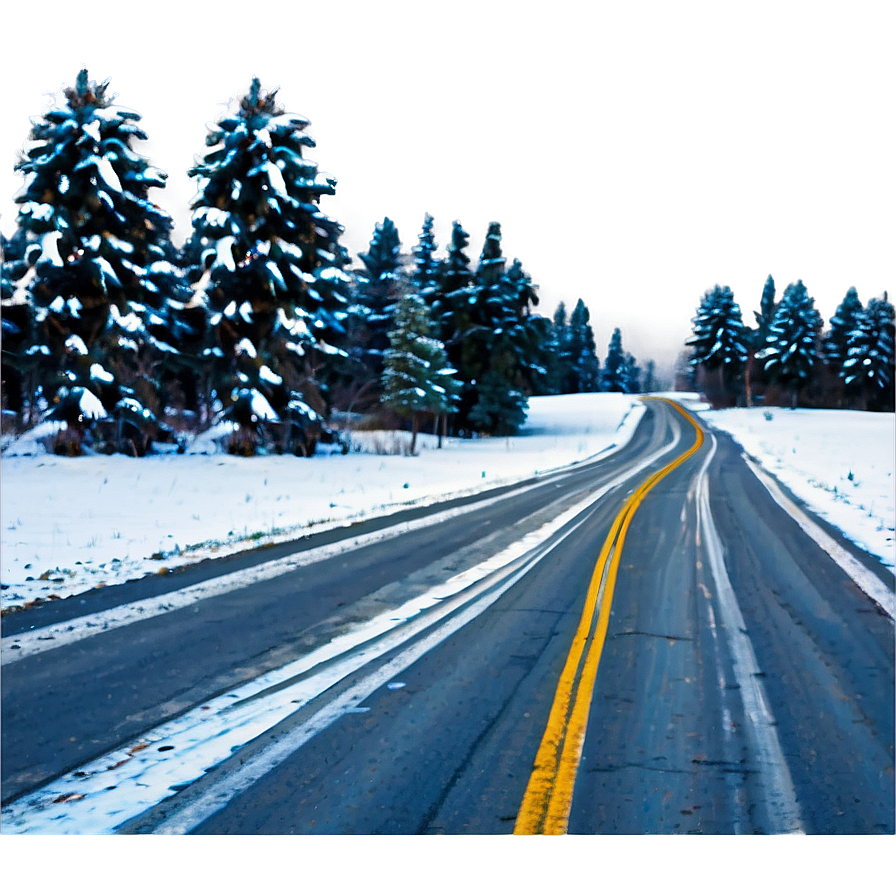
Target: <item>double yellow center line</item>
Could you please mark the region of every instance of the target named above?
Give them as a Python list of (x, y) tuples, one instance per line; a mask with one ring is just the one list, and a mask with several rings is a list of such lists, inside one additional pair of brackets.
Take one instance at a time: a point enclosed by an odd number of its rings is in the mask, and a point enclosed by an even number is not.
[(704, 442), (704, 433), (697, 421), (679, 405), (667, 399), (655, 399), (666, 402), (692, 424), (697, 434), (694, 445), (648, 478), (629, 496), (615, 519), (601, 551), (591, 579), (581, 619), (557, 688), (545, 732), (535, 759), (534, 767), (515, 823), (514, 834), (566, 834), (576, 775), (581, 756), (597, 671), (607, 631), (615, 582), (623, 545), (632, 517), (646, 495), (657, 483), (698, 451)]

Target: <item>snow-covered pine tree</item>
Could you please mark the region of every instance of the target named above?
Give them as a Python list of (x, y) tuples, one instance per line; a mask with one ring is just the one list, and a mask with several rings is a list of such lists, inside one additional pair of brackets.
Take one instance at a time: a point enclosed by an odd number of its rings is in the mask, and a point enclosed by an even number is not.
[(468, 423), (475, 430), (498, 436), (514, 436), (525, 421), (528, 402), (525, 394), (517, 388), (508, 388), (508, 381), (498, 370), (489, 369), (477, 383), (477, 401), (468, 416)]
[(601, 373), (601, 391), (610, 392), (624, 392), (628, 381), (626, 369), (626, 355), (622, 347), (621, 332), (619, 328), (615, 328), (612, 334), (608, 348), (608, 354)]
[(520, 364), (520, 379), (523, 390), (529, 394), (545, 394), (549, 381), (549, 366), (551, 354), (551, 320), (533, 312), (533, 308), (540, 303), (536, 286), (518, 258), (514, 259), (506, 273), (507, 287), (512, 315), (506, 317), (504, 331)]
[(37, 383), (29, 385), (29, 367), (37, 368), (43, 355), (28, 352), (36, 342), (34, 327), (34, 305), (25, 296), (24, 291), (16, 297), (17, 284), (29, 269), (24, 257), (27, 246), (27, 234), (18, 228), (10, 239), (0, 233), (0, 251), (3, 257), (0, 269), (0, 295), (2, 302), (0, 321), (2, 328), (2, 363), (0, 367), (0, 401), (4, 414), (3, 427), (28, 428), (37, 419), (31, 420), (32, 402)]
[(803, 283), (799, 281), (788, 285), (778, 306), (764, 346), (756, 355), (757, 360), (764, 361), (764, 369), (774, 381), (791, 391), (791, 407), (797, 407), (800, 389), (807, 384), (812, 375), (817, 355), (817, 343), (823, 321)]
[(773, 276), (769, 274), (763, 288), (760, 304), (760, 312), (753, 311), (757, 326), (757, 337), (759, 345), (764, 345), (770, 327), (773, 321), (776, 307), (775, 300), (776, 291)]
[(422, 227), (414, 253), (415, 264), (411, 274), (410, 283), (411, 291), (425, 302), (428, 308), (432, 306), (432, 298), (438, 292), (439, 262), (434, 255), (439, 245), (435, 242), (434, 231), (434, 220), (431, 214), (426, 213)]
[(514, 434), (525, 419), (527, 373), (534, 348), (525, 325), (525, 316), (528, 312), (527, 282), (514, 284), (508, 276), (502, 251), (500, 223), (492, 222), (489, 226), (476, 272), (474, 289), (468, 301), (470, 325), (464, 334), (459, 334), (461, 345), (459, 372), (467, 387), (461, 405), (461, 413), (473, 428), (495, 435)]
[(452, 228), (452, 234), (446, 257), (439, 266), (438, 279), (438, 289), (430, 292), (430, 314), (437, 336), (446, 346), (452, 366), (457, 367), (460, 346), (456, 340), (457, 335), (465, 333), (470, 323), (469, 304), (475, 290), (473, 286), (473, 273), (470, 267), (470, 259), (465, 251), (469, 244), (469, 234), (464, 230), (459, 221), (454, 221)]
[(177, 296), (180, 278), (172, 263), (171, 218), (147, 197), (151, 187), (163, 188), (167, 175), (133, 150), (132, 141), (148, 139), (139, 126), (140, 114), (119, 105), (107, 94), (108, 82), (91, 81), (85, 68), (52, 109), (33, 119), (31, 135), (16, 169), (25, 175), (25, 184), (18, 196), (18, 232), (26, 247), (16, 264), (26, 263), (7, 302), (32, 306), (36, 341), (23, 356), (5, 355), (5, 362), (21, 369), (35, 390), (25, 401), (68, 423), (68, 431), (55, 450), (78, 454), (96, 419), (110, 420), (106, 442), (114, 449), (126, 440), (137, 454), (163, 432), (156, 419), (163, 406), (162, 377), (178, 367), (177, 353), (170, 344), (173, 323), (168, 301)]
[(206, 403), (219, 402), (225, 416), (236, 421), (241, 429), (232, 449), (250, 453), (260, 444), (300, 454), (313, 453), (326, 408), (325, 391), (338, 359), (346, 355), (337, 345), (343, 339), (349, 277), (344, 271), (349, 255), (340, 242), (342, 227), (319, 210), (320, 197), (335, 194), (336, 180), (319, 172), (316, 163), (304, 157), (304, 151), (316, 144), (306, 132), (309, 120), (287, 112), (276, 101), (277, 90), (264, 91), (255, 77), (249, 90), (212, 127), (206, 139), (207, 151), (187, 173), (198, 180), (198, 192), (192, 203), (194, 232), (189, 253), (201, 263), (193, 276), (196, 302), (207, 306), (211, 314), (212, 336), (203, 356), (216, 362)]
[(631, 353), (626, 352), (624, 358), (622, 382), (622, 391), (626, 394), (638, 394), (641, 390), (641, 371), (636, 359)]
[(727, 404), (731, 400), (734, 380), (742, 369), (748, 355), (747, 343), (748, 339), (739, 308), (729, 287), (716, 284), (713, 289), (706, 291), (693, 319), (693, 334), (685, 343), (693, 347), (692, 365), (708, 371), (718, 371), (718, 397), (712, 388), (707, 388), (707, 393), (713, 403)]
[[(514, 366), (512, 358), (507, 356), (509, 347), (503, 339), (502, 352), (497, 350), (496, 343), (505, 333), (505, 326), (511, 326), (508, 286), (505, 276), (505, 259), (502, 254), (500, 224), (492, 221), (488, 228), (475, 276), (475, 282), (468, 299), (466, 309), (457, 317), (466, 321), (465, 329), (453, 335), (460, 346), (458, 370), (465, 384), (461, 413), (462, 417), (478, 429), (489, 432), (501, 423), (496, 415), (505, 404), (495, 401), (494, 394), (501, 389), (508, 393), (514, 390)], [(484, 406), (473, 414), (480, 401), (480, 387), (488, 371), (493, 373), (490, 381), (491, 391), (487, 400), (488, 410)]]
[(645, 367), (641, 391), (648, 394), (658, 391), (658, 385), (655, 372), (655, 362), (651, 359), (646, 362)]
[(863, 314), (863, 308), (855, 287), (850, 287), (844, 298), (838, 306), (834, 315), (829, 322), (830, 328), (823, 338), (823, 346), (825, 361), (835, 374), (840, 375), (848, 355), (848, 345), (850, 336), (858, 327)]
[(570, 370), (564, 386), (564, 393), (581, 393), (598, 391), (600, 386), (600, 365), (596, 353), (595, 341), (590, 321), (590, 313), (583, 300), (579, 298), (570, 317), (568, 328), (568, 338), (566, 346), (570, 360)]
[(410, 453), (414, 454), (421, 415), (428, 413), (438, 417), (456, 412), (461, 383), (453, 377), (454, 371), (449, 365), (443, 344), (431, 336), (431, 327), (426, 306), (418, 295), (408, 294), (399, 298), (394, 316), (394, 327), (389, 336), (390, 347), (385, 351), (382, 396), (382, 403), (412, 420), (412, 437)]
[(561, 300), (554, 310), (553, 326), (556, 349), (553, 378), (552, 379), (556, 394), (565, 395), (575, 391), (573, 377), (572, 352), (570, 348), (570, 337), (569, 321), (566, 307)]
[(863, 313), (857, 316), (855, 326), (849, 336), (847, 348), (847, 356), (843, 362), (840, 374), (848, 387), (853, 386), (864, 399), (864, 407), (871, 410), (894, 411), (894, 309), (885, 292), (883, 298), (871, 300)]
[(364, 266), (356, 274), (354, 302), (349, 317), (352, 351), (358, 350), (360, 361), (373, 378), (381, 377), (383, 368), (383, 354), (389, 346), (389, 333), (392, 328), (396, 304), (402, 292), (403, 269), (400, 256), (401, 244), (397, 228), (392, 220), (386, 217), (382, 223), (377, 223), (367, 252), (358, 255)]
[(769, 273), (764, 285), (760, 301), (760, 312), (753, 311), (757, 326), (754, 330), (745, 325), (745, 337), (748, 354), (744, 371), (745, 398), (748, 407), (752, 406), (754, 393), (763, 392), (766, 384), (766, 380), (762, 366), (755, 361), (755, 353), (764, 347), (775, 312), (775, 286), (773, 278)]

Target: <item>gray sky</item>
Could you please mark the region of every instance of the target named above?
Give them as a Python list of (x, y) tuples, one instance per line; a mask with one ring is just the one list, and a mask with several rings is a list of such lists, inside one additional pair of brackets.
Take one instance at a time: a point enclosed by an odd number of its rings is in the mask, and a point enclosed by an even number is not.
[(884, 0), (843, 2), (564, 2), (335, 2), (201, 3), (168, 0), (135, 7), (136, 15), (109, 4), (95, 14), (56, 0), (16, 4), (3, 12), (2, 226), (7, 235), (14, 229), (15, 155), (47, 97), (86, 66), (92, 79), (110, 78), (119, 103), (139, 111), (150, 140), (136, 147), (170, 175), (166, 189), (150, 195), (174, 216), (178, 243), (189, 230), (188, 202), (195, 191), (185, 172), (204, 145), (205, 122), (216, 118), (230, 96), (246, 93), (253, 75), (275, 88), (286, 110), (309, 117), (317, 148), (307, 155), (338, 180), (337, 197), (322, 199), (322, 209), (346, 227), (345, 243), (353, 257), (366, 249), (375, 224), (387, 215), (396, 222), (406, 251), (415, 245), (425, 211), (434, 215), (441, 252), (457, 218), (471, 235), (470, 256), (476, 263), (489, 221), (500, 221), (507, 260), (519, 257), (540, 288), (543, 314), (583, 297), (589, 307), (601, 359), (615, 325), (638, 360), (674, 358), (681, 346), (702, 293), (717, 282), (731, 286), (749, 324), (769, 272), (781, 296), (788, 283), (802, 278), (826, 321), (852, 284), (864, 302), (896, 287), (893, 39), (894, 5)]

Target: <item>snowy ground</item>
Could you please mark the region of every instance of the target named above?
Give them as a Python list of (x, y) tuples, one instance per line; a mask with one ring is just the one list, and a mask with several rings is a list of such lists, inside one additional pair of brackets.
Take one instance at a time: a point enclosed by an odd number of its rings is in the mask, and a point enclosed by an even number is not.
[(896, 563), (896, 547), (894, 543), (894, 467), (896, 455), (894, 414), (872, 413), (855, 411), (770, 408), (738, 409), (717, 411), (700, 410), (700, 417), (717, 428), (730, 433), (745, 451), (822, 517), (892, 569)]
[(282, 456), (239, 458), (224, 455), (164, 455), (136, 459), (118, 455), (72, 458), (48, 455), (14, 456), (16, 451), (36, 450), (34, 443), (8, 446), (1, 463), (0, 534), (2, 541), (2, 608), (16, 606), (38, 598), (66, 597), (102, 584), (108, 585), (262, 544), (288, 540), (313, 531), (526, 478), (557, 467), (584, 460), (628, 440), (642, 414), (644, 405), (631, 396), (600, 394), (531, 399), (527, 424), (520, 437), (446, 441), (440, 451), (433, 436), (418, 436), (418, 456), (401, 456), (401, 444), (410, 440), (407, 433), (368, 433), (352, 436), (362, 452), (305, 459)]
[[(289, 457), (236, 458), (225, 455), (171, 455), (133, 459), (121, 455), (72, 459), (45, 455), (15, 456), (7, 449), (0, 464), (0, 538), (2, 542), (2, 608), (14, 607), (38, 598), (66, 597), (102, 584), (111, 584), (260, 544), (286, 540), (305, 533), (513, 481), (588, 458), (627, 441), (643, 411), (642, 404), (628, 395), (595, 394), (531, 399), (528, 423), (520, 436), (508, 439), (448, 440), (440, 451), (431, 437), (421, 438), (417, 457), (372, 453), (395, 450), (396, 433), (367, 434), (357, 440), (366, 451), (304, 459)], [(708, 412), (691, 397), (679, 396), (715, 426), (732, 432), (745, 449), (817, 511), (893, 568), (894, 564), (894, 415), (770, 409), (771, 419), (760, 409)]]

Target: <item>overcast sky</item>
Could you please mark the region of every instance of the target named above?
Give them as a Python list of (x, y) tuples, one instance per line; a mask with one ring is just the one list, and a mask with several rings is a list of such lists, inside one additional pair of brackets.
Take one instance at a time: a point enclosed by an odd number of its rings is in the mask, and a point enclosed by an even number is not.
[(205, 122), (215, 119), (231, 95), (246, 93), (253, 76), (274, 88), (286, 110), (309, 117), (317, 148), (307, 154), (338, 180), (337, 197), (322, 199), (322, 209), (345, 226), (345, 244), (355, 259), (385, 215), (396, 221), (405, 250), (413, 249), (426, 211), (434, 215), (441, 253), (457, 218), (471, 235), (470, 258), (477, 260), (489, 221), (500, 221), (507, 260), (518, 257), (540, 288), (543, 313), (582, 297), (589, 306), (601, 359), (615, 325), (638, 360), (673, 358), (681, 348), (701, 294), (717, 282), (730, 285), (750, 324), (767, 275), (773, 274), (780, 298), (787, 284), (802, 278), (826, 321), (852, 284), (864, 302), (896, 287), (893, 2), (606, 2), (337, 2), (200, 3), (168, 0), (140, 5), (87, 7), (47, 0), (15, 4), (3, 12), (2, 229), (14, 229), (14, 195), (23, 180), (11, 170), (33, 116), (45, 107), (47, 96), (87, 67), (91, 79), (108, 79), (119, 103), (139, 111), (150, 139), (138, 148), (169, 174), (167, 188), (150, 195), (173, 215), (177, 243), (187, 235), (193, 187), (185, 172), (204, 145)]

